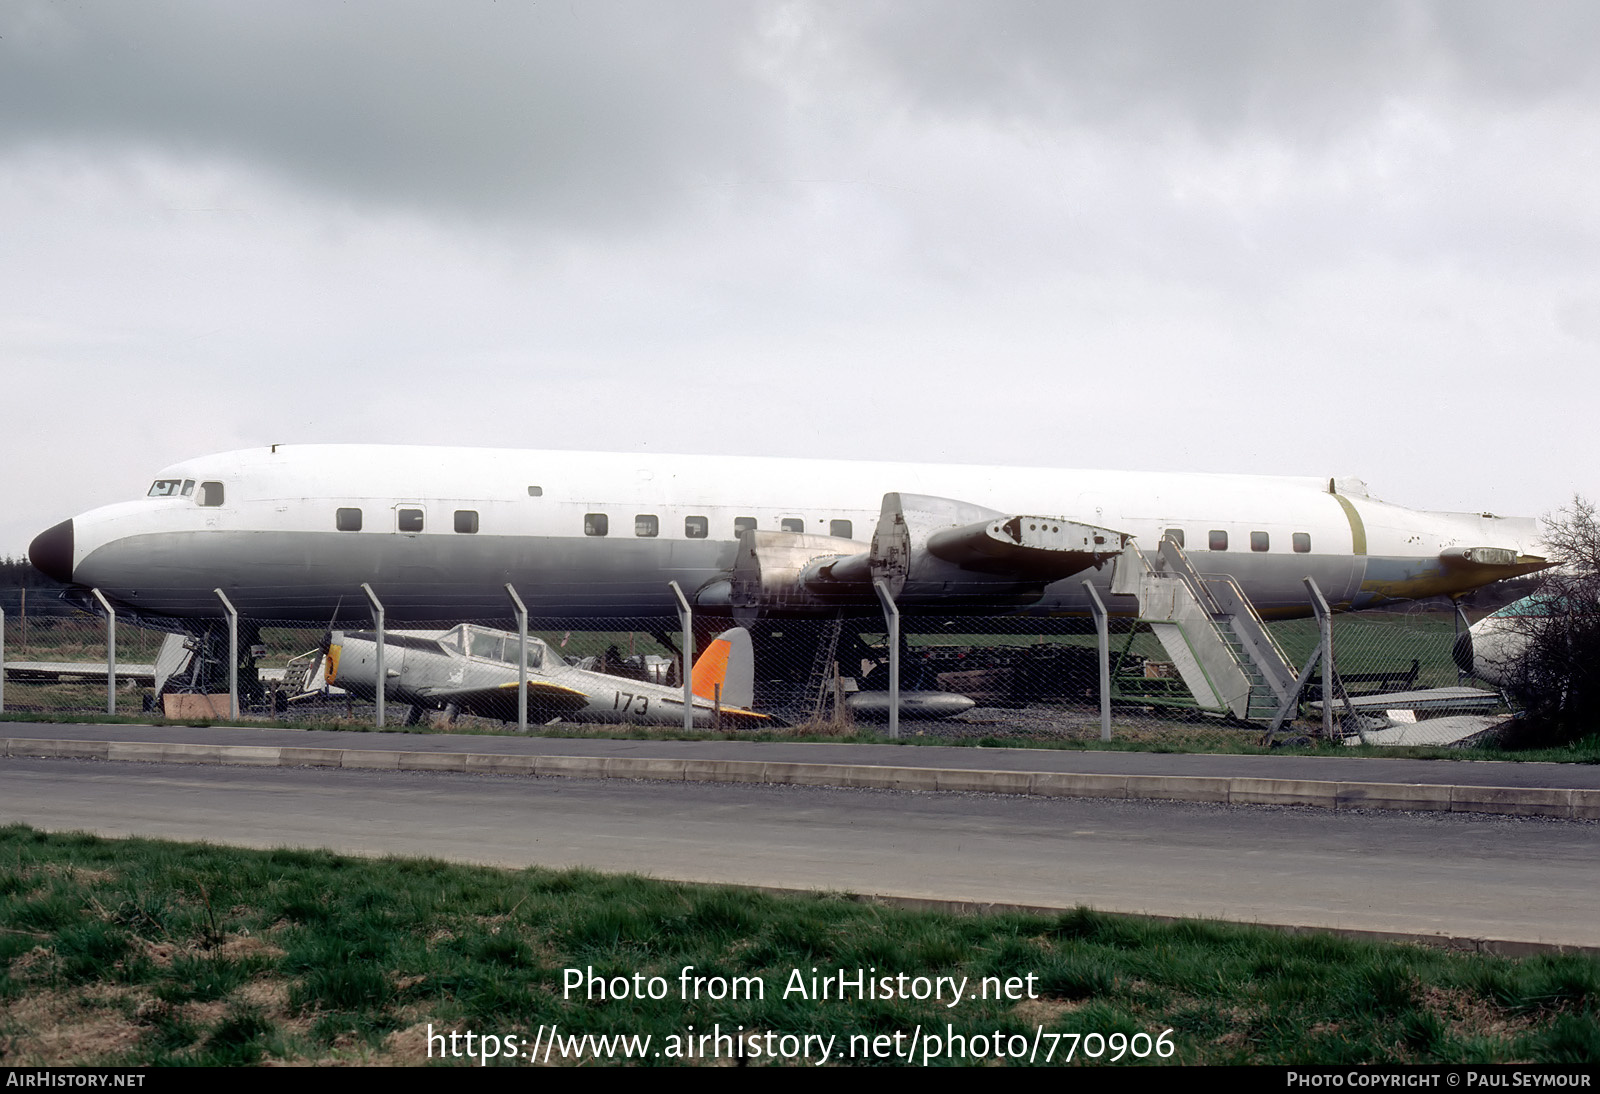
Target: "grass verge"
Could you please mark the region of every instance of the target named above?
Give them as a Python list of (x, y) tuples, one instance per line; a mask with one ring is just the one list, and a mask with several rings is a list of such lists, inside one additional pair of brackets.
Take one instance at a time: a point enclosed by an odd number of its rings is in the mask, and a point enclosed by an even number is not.
[[(1151, 1063), (1164, 1042), (1172, 1063), (1591, 1062), (1600, 1056), (1600, 958), (1560, 954), (1515, 960), (1198, 922), (1161, 924), (1088, 912), (968, 917), (883, 907), (838, 896), (790, 897), (571, 871), (506, 871), (408, 859), (351, 859), (320, 852), (247, 850), (42, 833), (18, 825), (0, 829), (0, 1066), (428, 1062), (431, 1032), (491, 1034), (523, 1053), (554, 1024), (564, 1036), (650, 1037), (643, 1062), (674, 1063), (687, 1034), (739, 1033), (782, 1051), (784, 1037), (832, 1039), (830, 1062), (897, 1062), (863, 1056), (924, 1030), (920, 1051), (934, 1063), (991, 1062), (1038, 1042), (1064, 1052), (1074, 1033), (1076, 1058), (1142, 1049)], [(852, 975), (967, 978), (964, 1000), (817, 1000), (784, 994), (796, 974), (807, 985), (843, 970)], [(646, 998), (594, 999), (562, 993), (567, 968), (641, 980)], [(621, 1062), (622, 1045), (559, 1044), (550, 1063)], [(1036, 997), (973, 999), (985, 977)], [(747, 998), (711, 999), (717, 979), (748, 978)], [(697, 999), (682, 989), (687, 966), (708, 983)], [(649, 998), (650, 977), (661, 977), (662, 998)], [(964, 1055), (948, 1033), (968, 1038)]]
[[(909, 722), (898, 740), (859, 725), (843, 732), (837, 726), (804, 724), (765, 731), (686, 732), (675, 727), (567, 724), (539, 727), (527, 736), (573, 739), (593, 739), (873, 744), (989, 748), (1023, 748), (1056, 750), (1259, 755), (1315, 755), (1464, 761), (1468, 760), (1600, 764), (1600, 732), (1559, 747), (1513, 749), (1490, 744), (1463, 748), (1431, 746), (1350, 746), (1314, 740), (1295, 747), (1262, 748), (1258, 727), (1152, 729), (1120, 723), (1113, 727), (1114, 739), (1107, 743), (1088, 733), (1081, 736), (950, 736), (943, 732), (925, 733)], [(87, 724), (262, 728), (377, 732), (369, 722), (357, 720), (323, 721), (282, 721), (207, 719), (164, 719), (149, 713), (125, 715), (0, 712), (0, 726), (9, 721), (43, 724)], [(498, 736), (522, 736), (487, 722), (479, 725), (463, 724), (446, 730), (427, 725), (389, 725), (380, 732)]]

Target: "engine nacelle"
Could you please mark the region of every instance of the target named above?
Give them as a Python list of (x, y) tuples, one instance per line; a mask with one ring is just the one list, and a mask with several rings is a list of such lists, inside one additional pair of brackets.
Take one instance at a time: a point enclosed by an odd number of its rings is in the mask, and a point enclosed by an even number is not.
[(872, 600), (870, 579), (835, 581), (826, 576), (827, 566), (856, 556), (864, 559), (869, 545), (854, 540), (811, 534), (751, 529), (742, 533), (734, 562), (729, 601), (737, 617), (752, 613), (813, 614), (842, 606), (858, 599)]
[(710, 607), (726, 606), (745, 623), (761, 615), (818, 615), (842, 609), (871, 612), (879, 609), (873, 582), (882, 580), (895, 600), (907, 606), (934, 604), (942, 611), (986, 613), (1027, 605), (1038, 599), (1047, 585), (1098, 565), (1119, 554), (1128, 537), (1122, 533), (1057, 517), (1007, 514), (951, 499), (891, 492), (886, 495), (871, 545), (837, 537), (750, 529), (741, 534), (731, 575), (708, 584), (697, 593), (697, 603)]

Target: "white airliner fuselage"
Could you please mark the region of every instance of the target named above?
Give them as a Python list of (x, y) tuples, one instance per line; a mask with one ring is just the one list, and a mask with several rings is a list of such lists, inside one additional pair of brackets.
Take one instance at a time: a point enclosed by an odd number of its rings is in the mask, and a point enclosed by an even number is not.
[(85, 512), (40, 534), (29, 553), (40, 570), (149, 618), (216, 618), (219, 587), (247, 617), (319, 622), (367, 618), (362, 583), (371, 585), (395, 623), (508, 617), (507, 582), (544, 621), (647, 616), (676, 619), (671, 580), (710, 614), (824, 615), (838, 609), (876, 610), (870, 579), (890, 575), (907, 614), (1077, 614), (1087, 610), (1086, 578), (1108, 595), (1110, 560), (1129, 537), (1147, 547), (1176, 532), (1199, 571), (1234, 575), (1264, 616), (1308, 613), (1303, 577), (1314, 576), (1330, 602), (1357, 608), (1386, 600), (1461, 593), (1497, 579), (1540, 569), (1534, 520), (1406, 509), (1374, 499), (1354, 480), (896, 464), (796, 459), (607, 454), (425, 447), (281, 445), (195, 458), (161, 470), (147, 497)]

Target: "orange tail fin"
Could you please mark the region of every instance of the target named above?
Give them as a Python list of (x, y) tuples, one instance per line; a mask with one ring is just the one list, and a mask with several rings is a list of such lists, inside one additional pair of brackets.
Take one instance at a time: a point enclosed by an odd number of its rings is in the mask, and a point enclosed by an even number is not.
[(696, 698), (714, 702), (719, 693), (723, 706), (746, 708), (753, 702), (754, 665), (751, 638), (743, 628), (730, 628), (712, 641), (694, 664), (691, 676), (691, 687)]

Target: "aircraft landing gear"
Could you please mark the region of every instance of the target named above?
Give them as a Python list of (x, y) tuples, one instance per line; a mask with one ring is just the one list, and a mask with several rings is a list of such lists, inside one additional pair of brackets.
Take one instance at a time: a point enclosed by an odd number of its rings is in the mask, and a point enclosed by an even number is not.
[[(154, 701), (159, 710), (163, 698), (167, 694), (193, 694), (226, 695), (229, 687), (229, 640), (227, 627), (219, 622), (203, 622), (185, 641), (189, 656), (166, 680)], [(260, 625), (245, 618), (239, 621), (237, 684), (240, 709), (259, 708), (266, 702), (266, 694), (260, 679), (252, 650), (260, 641)]]

